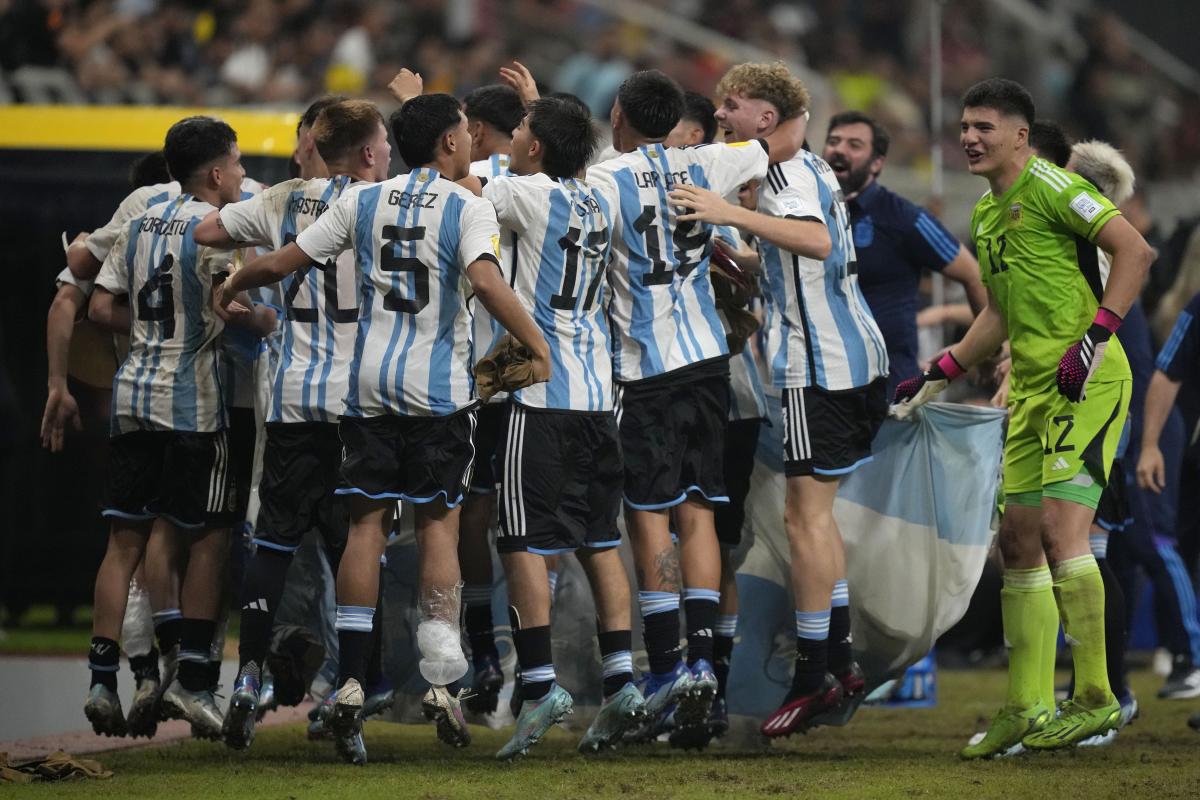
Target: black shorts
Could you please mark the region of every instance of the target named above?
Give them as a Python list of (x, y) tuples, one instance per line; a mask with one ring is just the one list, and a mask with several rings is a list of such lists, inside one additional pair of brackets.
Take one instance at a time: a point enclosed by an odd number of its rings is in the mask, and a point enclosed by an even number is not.
[(286, 552), (295, 552), (306, 532), (315, 527), (319, 530), (329, 551), (339, 553), (344, 549), (348, 532), (349, 517), (345, 500), (336, 495), (342, 458), (342, 445), (337, 424), (329, 422), (304, 422), (300, 423), (268, 423), (259, 492), (261, 503), (254, 539), (255, 544)]
[(500, 531), (495, 543), (500, 553), (525, 552), (548, 554), (572, 551), (580, 547), (604, 548), (617, 546), (621, 540), (616, 521), (620, 507), (623, 475), (620, 443), (615, 417), (610, 414), (596, 415), (527, 408), (513, 402), (507, 415), (501, 451), (496, 458), (501, 480), (499, 509)]
[(1109, 532), (1118, 532), (1124, 530), (1133, 520), (1124, 467), (1121, 459), (1114, 459), (1107, 483), (1101, 495), (1094, 519), (1098, 526)]
[(164, 431), (136, 431), (112, 437), (109, 446), (109, 470), (107, 496), (103, 515), (112, 518), (145, 520), (162, 517), (183, 528), (193, 529), (227, 527), (236, 522), (234, 485), (229, 464), (226, 432), (205, 433)]
[(740, 544), (745, 518), (745, 499), (749, 491), (760, 431), (763, 423), (761, 419), (729, 421), (726, 431), (724, 458), (724, 474), (730, 502), (714, 507), (714, 520), (719, 543), (724, 546), (736, 547)]
[(340, 487), (336, 494), (358, 494), (374, 499), (397, 499), (419, 504), (440, 500), (452, 509), (460, 503), (470, 483), (475, 454), (473, 436), (476, 425), (476, 413), (474, 409), (447, 416), (418, 417), (389, 415), (365, 418), (341, 417), (339, 429), (344, 455), (340, 470)]
[(783, 390), (782, 400), (785, 473), (788, 477), (816, 475), (834, 476), (849, 473), (870, 459), (872, 441), (887, 415), (886, 378), (878, 378), (867, 386), (833, 393), (817, 387)]
[(477, 422), (474, 439), (476, 461), (469, 491), (474, 494), (495, 494), (500, 481), (496, 464), (508, 403), (497, 403), (484, 404), (477, 411)]
[(723, 471), (724, 438), (729, 406), (729, 382), (727, 360), (685, 368), (648, 381), (624, 385), (618, 388), (618, 420), (624, 465), (624, 500), (630, 507), (640, 510), (665, 509), (683, 502), (692, 491), (712, 502), (728, 502)]
[(228, 407), (229, 426), (227, 433), (229, 456), (229, 468), (233, 476), (235, 505), (234, 511), (236, 523), (245, 520), (251, 488), (257, 432), (254, 410), (250, 408)]

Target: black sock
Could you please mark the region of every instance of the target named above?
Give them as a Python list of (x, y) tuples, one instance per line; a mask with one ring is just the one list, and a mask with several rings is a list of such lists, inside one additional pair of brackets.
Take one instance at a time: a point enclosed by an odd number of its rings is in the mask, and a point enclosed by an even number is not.
[(685, 589), (684, 609), (686, 618), (688, 647), (687, 662), (689, 666), (694, 666), (698, 660), (703, 659), (712, 664), (713, 658), (713, 631), (716, 621), (719, 598), (719, 592), (693, 589)]
[(797, 650), (792, 688), (792, 695), (805, 695), (814, 693), (821, 685), (828, 670), (828, 640), (819, 640), (797, 637)]
[(471, 649), (472, 660), (477, 666), (483, 658), (499, 655), (495, 642), (492, 615), (492, 608), (490, 604), (484, 605), (472, 605), (467, 607), (465, 611), (465, 627)]
[(714, 637), (714, 656), (713, 665), (718, 682), (717, 697), (725, 697), (730, 667), (731, 657), (733, 646), (733, 637), (718, 635)]
[(679, 613), (678, 608), (658, 613), (643, 616), (644, 634), (644, 642), (648, 657), (651, 672), (660, 675), (672, 672), (679, 660)]
[(152, 648), (149, 653), (141, 656), (136, 656), (128, 658), (130, 670), (137, 681), (149, 678), (160, 679), (159, 672), (159, 653), (157, 649)]
[(382, 657), (382, 646), (383, 636), (382, 631), (384, 614), (382, 599), (383, 583), (381, 574), (379, 597), (377, 599), (376, 611), (372, 619), (372, 626), (369, 656), (365, 675), (367, 683), (363, 684), (364, 690), (380, 685), (383, 680)]
[(89, 687), (100, 684), (115, 692), (117, 688), (117, 673), (119, 669), (119, 646), (116, 641), (103, 637), (94, 636), (91, 640), (89, 655), (89, 667), (91, 671), (91, 682)]
[(632, 668), (632, 635), (630, 630), (598, 632), (598, 642), (602, 659), (603, 681), (603, 696), (607, 698), (618, 691), (633, 679)]
[(170, 653), (180, 642), (182, 626), (182, 616), (179, 609), (167, 609), (153, 613), (154, 629), (159, 651), (164, 654)]
[(550, 626), (546, 625), (531, 628), (513, 629), (514, 644), (521, 669), (522, 694), (525, 699), (535, 701), (539, 700), (549, 692), (555, 679), (552, 656)]
[(338, 634), (339, 644), (339, 673), (337, 689), (341, 687), (347, 680), (352, 678), (358, 681), (360, 685), (365, 685), (366, 664), (371, 644), (371, 633), (366, 631), (340, 630)]
[(830, 672), (839, 675), (848, 670), (853, 660), (849, 609), (848, 605), (831, 607), (828, 653), (828, 666)]
[(183, 618), (181, 626), (178, 680), (183, 688), (193, 692), (211, 689), (209, 655), (216, 628), (216, 621), (210, 620)]
[(1119, 697), (1127, 692), (1125, 662), (1125, 654), (1127, 643), (1127, 636), (1124, 593), (1116, 576), (1106, 558), (1098, 558), (1097, 562), (1100, 570), (1105, 592), (1105, 635), (1107, 668), (1110, 685), (1113, 692)]
[(293, 554), (259, 545), (248, 561), (242, 587), (240, 604), (241, 612), (239, 648), (239, 670), (251, 661), (262, 666), (268, 653), (275, 616), (284, 588), (287, 573), (293, 559)]

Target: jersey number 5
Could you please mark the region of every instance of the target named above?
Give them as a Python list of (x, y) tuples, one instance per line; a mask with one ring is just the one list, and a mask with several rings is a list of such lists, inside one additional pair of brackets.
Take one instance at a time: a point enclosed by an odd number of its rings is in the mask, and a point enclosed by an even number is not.
[[(161, 334), (163, 339), (172, 339), (175, 333), (175, 317), (172, 270), (174, 263), (174, 256), (168, 252), (137, 294), (137, 319), (148, 322), (157, 321), (162, 323)], [(155, 304), (156, 295), (159, 295)]]
[(398, 289), (392, 289), (384, 297), (384, 308), (402, 313), (417, 314), (427, 306), (430, 298), (429, 289), (429, 268), (417, 258), (398, 255), (398, 242), (416, 242), (424, 239), (426, 230), (424, 226), (402, 228), (398, 226), (389, 225), (382, 228), (382, 235), (385, 240), (380, 253), (380, 269), (386, 272), (413, 273), (414, 297), (408, 298), (402, 297)]

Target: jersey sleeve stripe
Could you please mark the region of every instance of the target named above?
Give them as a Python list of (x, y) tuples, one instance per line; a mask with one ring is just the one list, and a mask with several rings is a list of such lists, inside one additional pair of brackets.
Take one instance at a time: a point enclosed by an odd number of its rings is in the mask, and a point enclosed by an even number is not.
[(1182, 311), (1177, 319), (1169, 337), (1159, 354), (1155, 365), (1158, 370), (1165, 372), (1169, 372), (1175, 357), (1181, 344), (1187, 335), (1194, 318), (1188, 311)]
[(926, 241), (945, 263), (949, 263), (957, 255), (959, 247), (957, 242), (951, 242), (948, 238), (924, 212), (919, 212), (915, 227)]

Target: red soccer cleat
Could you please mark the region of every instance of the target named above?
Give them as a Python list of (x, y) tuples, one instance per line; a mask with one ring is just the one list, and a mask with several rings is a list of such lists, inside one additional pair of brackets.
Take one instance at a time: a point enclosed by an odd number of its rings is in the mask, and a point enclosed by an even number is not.
[(841, 702), (843, 695), (842, 684), (831, 674), (827, 673), (821, 685), (814, 693), (793, 697), (790, 693), (782, 706), (765, 720), (760, 727), (760, 732), (765, 736), (772, 738), (789, 736), (794, 733), (806, 731), (811, 725), (814, 717), (837, 706)]

